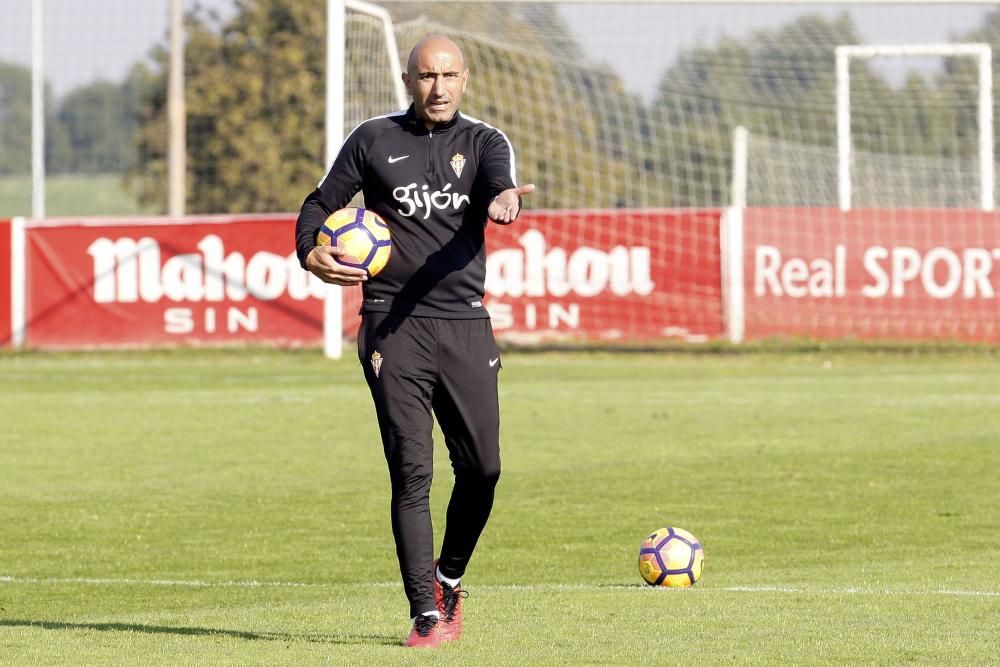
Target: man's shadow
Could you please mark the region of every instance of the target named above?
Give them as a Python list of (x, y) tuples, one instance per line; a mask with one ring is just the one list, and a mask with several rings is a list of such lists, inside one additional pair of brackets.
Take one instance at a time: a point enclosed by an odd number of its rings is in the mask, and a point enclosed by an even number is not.
[[(488, 225), (487, 206), (469, 206), (464, 215), (461, 226), (449, 240), (427, 257), (426, 262), (417, 269), (400, 289), (391, 311), (377, 326), (376, 333), (380, 338), (395, 332), (402, 323), (413, 311), (415, 306), (443, 280), (451, 273), (463, 271), (480, 256), (485, 262), (485, 236)], [(472, 198), (477, 201), (483, 198), (481, 193), (476, 192)], [(478, 183), (474, 188), (482, 187)]]
[(202, 636), (214, 636), (229, 637), (250, 641), (308, 642), (325, 644), (390, 645), (401, 645), (400, 637), (373, 633), (303, 634), (262, 631), (248, 631), (214, 628), (175, 626), (164, 626), (128, 623), (97, 623), (25, 620), (21, 619), (0, 619), (0, 627), (14, 627), (37, 628), (48, 630), (91, 630), (111, 632), (125, 632), (176, 635), (197, 637)]

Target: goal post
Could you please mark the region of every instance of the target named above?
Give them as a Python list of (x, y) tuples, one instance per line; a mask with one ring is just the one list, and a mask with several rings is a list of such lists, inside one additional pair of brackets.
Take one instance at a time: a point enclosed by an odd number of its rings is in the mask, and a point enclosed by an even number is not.
[(31, 0), (31, 108), (32, 112), (31, 129), (32, 216), (36, 218), (44, 218), (46, 214), (45, 203), (45, 112), (44, 47), (43, 0)]
[(26, 326), (26, 286), (27, 282), (26, 259), (26, 233), (25, 229), (26, 221), (22, 216), (11, 219), (10, 228), (10, 297), (11, 311), (10, 315), (11, 331), (11, 343), (14, 349), (21, 349), (24, 345)]
[(854, 59), (881, 57), (906, 57), (929, 56), (958, 57), (969, 56), (976, 58), (978, 75), (977, 112), (980, 195), (979, 200), (982, 211), (992, 211), (994, 207), (994, 157), (992, 50), (989, 44), (977, 43), (959, 43), (954, 44), (853, 45), (841, 45), (836, 48), (836, 99), (838, 154), (838, 182), (839, 202), (841, 210), (846, 211), (852, 209), (852, 163), (850, 61)]
[[(348, 72), (345, 54), (347, 46), (347, 10), (377, 22), (381, 27), (382, 44), (397, 108), (406, 108), (407, 97), (401, 77), (402, 72), (391, 14), (378, 5), (360, 0), (327, 0), (327, 45), (326, 128), (325, 154), (327, 167), (331, 166), (345, 138), (345, 104)], [(343, 303), (343, 287), (328, 284), (324, 301), (323, 331), (324, 353), (328, 358), (339, 358), (343, 355), (342, 347), (344, 322)]]

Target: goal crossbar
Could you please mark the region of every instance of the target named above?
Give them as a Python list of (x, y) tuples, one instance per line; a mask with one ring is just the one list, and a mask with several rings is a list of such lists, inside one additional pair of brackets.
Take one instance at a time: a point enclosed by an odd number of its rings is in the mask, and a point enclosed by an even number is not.
[(980, 175), (980, 209), (991, 212), (994, 208), (994, 176), (992, 62), (992, 50), (988, 44), (979, 43), (933, 44), (871, 45), (843, 45), (836, 47), (836, 104), (838, 160), (838, 192), (840, 208), (845, 211), (852, 209), (852, 192), (851, 169), (853, 154), (851, 130), (850, 73), (849, 65), (852, 58), (940, 56), (945, 57), (973, 56), (977, 58), (978, 72), (978, 101), (977, 120), (979, 133), (978, 144)]

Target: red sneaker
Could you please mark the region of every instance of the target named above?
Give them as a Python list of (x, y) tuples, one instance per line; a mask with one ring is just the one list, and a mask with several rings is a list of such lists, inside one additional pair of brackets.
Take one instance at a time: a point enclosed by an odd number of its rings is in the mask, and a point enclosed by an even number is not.
[(434, 573), (435, 597), (438, 610), (441, 616), (440, 628), (443, 641), (459, 640), (462, 633), (462, 599), (468, 596), (468, 592), (461, 589), (461, 586), (453, 587), (446, 583), (438, 580), (437, 575), (437, 561), (434, 561)]
[(443, 640), (441, 629), (442, 624), (436, 616), (422, 614), (417, 616), (414, 622), (413, 627), (404, 645), (407, 647), (424, 648), (434, 648), (439, 646)]

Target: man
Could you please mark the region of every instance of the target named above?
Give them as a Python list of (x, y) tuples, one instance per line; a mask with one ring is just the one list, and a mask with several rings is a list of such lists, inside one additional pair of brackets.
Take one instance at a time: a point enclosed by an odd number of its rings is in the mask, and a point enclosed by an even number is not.
[[(409, 109), (364, 121), (348, 136), (327, 176), (305, 201), (296, 224), (296, 247), (302, 266), (330, 284), (363, 286), (362, 322), (358, 335), (358, 353), (374, 402), (391, 483), (391, 519), (400, 569), (413, 623), (406, 646), (432, 647), (461, 635), (461, 599), (467, 595), (460, 583), (491, 510), (500, 470), (497, 376), (501, 363), (488, 314), (483, 305), (485, 274), (485, 230), (488, 220), (507, 225), (517, 219), (522, 196), (535, 190), (533, 185), (516, 186), (514, 152), (504, 133), (458, 111), (469, 77), (462, 52), (451, 39), (436, 35), (424, 38), (411, 51), (403, 80), (413, 103)], [(336, 262), (337, 248), (316, 245), (316, 232), (329, 213), (345, 206), (360, 189), (367, 207), (383, 217), (390, 229), (394, 246), (387, 267), (375, 277)], [(439, 560), (434, 560), (432, 526), (428, 500), (432, 473), (432, 424), (435, 416), (444, 435), (455, 478)]]

